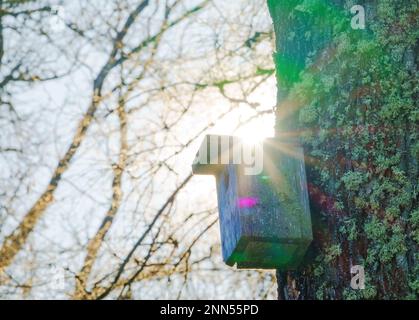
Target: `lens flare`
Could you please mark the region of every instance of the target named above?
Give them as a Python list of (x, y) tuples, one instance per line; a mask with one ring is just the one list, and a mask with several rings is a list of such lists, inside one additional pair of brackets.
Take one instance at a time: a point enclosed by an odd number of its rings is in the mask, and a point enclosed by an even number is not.
[(238, 207), (241, 208), (252, 208), (259, 204), (259, 199), (256, 197), (242, 197), (238, 199)]

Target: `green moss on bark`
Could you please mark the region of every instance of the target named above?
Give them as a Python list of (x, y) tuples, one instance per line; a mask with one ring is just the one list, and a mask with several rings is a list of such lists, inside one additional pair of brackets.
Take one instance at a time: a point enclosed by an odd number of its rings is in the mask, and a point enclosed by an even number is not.
[[(417, 1), (412, 0), (400, 1), (381, 0), (377, 1), (361, 1), (367, 10), (367, 30), (351, 30), (349, 9), (353, 1), (324, 1), (316, 0), (290, 1), (270, 0), (269, 5), (277, 35), (277, 51), (284, 50), (289, 57), (302, 48), (306, 48), (303, 67), (299, 64), (302, 60), (299, 51), (295, 62), (298, 67), (286, 69), (277, 63), (278, 79), (287, 79), (279, 82), (279, 106), (283, 100), (299, 101), (299, 105), (291, 117), (295, 121), (293, 130), (299, 133), (306, 152), (308, 177), (311, 188), (311, 204), (321, 224), (315, 231), (314, 259), (303, 266), (301, 271), (289, 275), (299, 283), (299, 298), (338, 299), (409, 299), (418, 297), (419, 279), (418, 261), (419, 225), (418, 192), (419, 188), (418, 151), (419, 115), (417, 101), (419, 89), (417, 63), (418, 38)], [(350, 265), (364, 265), (367, 276), (366, 290), (356, 291), (350, 288)], [(296, 43), (289, 42), (281, 33), (295, 32), (296, 27), (305, 37), (296, 37)], [(288, 119), (278, 119), (278, 127)], [(286, 61), (291, 67), (294, 61)], [(302, 23), (301, 17), (308, 18)]]

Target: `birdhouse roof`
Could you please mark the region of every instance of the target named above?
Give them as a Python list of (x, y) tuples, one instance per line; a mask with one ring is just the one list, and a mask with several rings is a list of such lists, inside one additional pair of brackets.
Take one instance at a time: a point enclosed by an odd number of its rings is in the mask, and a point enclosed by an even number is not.
[(226, 165), (233, 164), (240, 164), (241, 158), (241, 149), (242, 141), (238, 137), (223, 135), (206, 135), (195, 157), (192, 167), (193, 174), (204, 175), (215, 175), (223, 169)]

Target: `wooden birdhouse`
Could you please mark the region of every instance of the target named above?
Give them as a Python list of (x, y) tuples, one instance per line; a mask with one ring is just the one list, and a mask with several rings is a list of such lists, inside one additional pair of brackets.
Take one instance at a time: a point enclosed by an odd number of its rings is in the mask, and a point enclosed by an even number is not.
[(230, 266), (237, 264), (237, 268), (294, 269), (300, 264), (312, 239), (312, 229), (305, 170), (302, 148), (295, 144), (282, 143), (273, 138), (267, 139), (259, 144), (247, 144), (236, 137), (226, 136), (208, 135), (204, 140), (194, 161), (193, 168), (193, 174), (214, 175), (216, 180), (223, 260)]

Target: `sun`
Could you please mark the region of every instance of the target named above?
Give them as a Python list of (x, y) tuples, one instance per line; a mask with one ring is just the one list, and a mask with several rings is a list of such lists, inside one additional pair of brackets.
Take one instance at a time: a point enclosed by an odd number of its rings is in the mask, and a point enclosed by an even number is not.
[(267, 138), (274, 136), (274, 126), (275, 118), (273, 113), (269, 113), (267, 112), (259, 115), (254, 111), (250, 112), (246, 110), (234, 110), (228, 114), (225, 118), (218, 122), (210, 132), (211, 134), (235, 136), (240, 138), (243, 142), (252, 144), (260, 142)]
[(248, 103), (240, 103), (231, 109), (231, 102), (223, 99), (217, 100), (217, 107), (221, 110), (230, 108), (230, 112), (217, 119), (214, 126), (209, 130), (209, 134), (237, 136), (245, 142), (251, 143), (257, 143), (267, 138), (275, 137), (275, 111), (277, 102), (276, 87), (277, 86), (275, 77), (271, 77), (262, 84), (255, 90), (248, 94), (244, 100)]
[(234, 135), (239, 137), (245, 142), (251, 143), (255, 143), (260, 142), (267, 138), (274, 136), (274, 119), (273, 115), (261, 115), (244, 124), (239, 128), (237, 130)]

